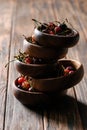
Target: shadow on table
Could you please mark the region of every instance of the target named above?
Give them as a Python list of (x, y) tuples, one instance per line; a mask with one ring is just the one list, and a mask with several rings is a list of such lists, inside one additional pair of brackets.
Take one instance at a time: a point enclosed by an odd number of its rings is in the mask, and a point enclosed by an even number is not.
[[(74, 98), (70, 96), (66, 95), (63, 96), (63, 97), (56, 99), (55, 99), (54, 103), (52, 100), (52, 103), (48, 104), (41, 104), (37, 106), (32, 107), (30, 106), (26, 106), (26, 107), (35, 112), (43, 116), (46, 116), (47, 120), (49, 117), (49, 119), (57, 121), (59, 119), (55, 119), (60, 117), (58, 117), (59, 114), (61, 118), (64, 118), (62, 119), (64, 124), (64, 119), (67, 119), (68, 125), (69, 123), (71, 127), (75, 122), (75, 124), (79, 122), (80, 121), (78, 121), (81, 116), (81, 118), (84, 129), (87, 128), (87, 105), (82, 103), (79, 101), (78, 101)], [(46, 113), (46, 115), (43, 114)]]

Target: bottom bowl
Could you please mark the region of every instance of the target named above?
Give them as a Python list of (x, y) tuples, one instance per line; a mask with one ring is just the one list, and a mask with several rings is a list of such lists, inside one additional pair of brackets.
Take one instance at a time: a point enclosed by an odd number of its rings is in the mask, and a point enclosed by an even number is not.
[(18, 82), (17, 84), (18, 77), (14, 82), (13, 86), (12, 90), (13, 88), (13, 93), (16, 98), (23, 104), (32, 106), (44, 104), (51, 104), (55, 102), (57, 102), (58, 99), (62, 96), (66, 94), (66, 91), (64, 91), (60, 93), (47, 94), (45, 93), (35, 91), (37, 92), (31, 92), (23, 90), (17, 87)]

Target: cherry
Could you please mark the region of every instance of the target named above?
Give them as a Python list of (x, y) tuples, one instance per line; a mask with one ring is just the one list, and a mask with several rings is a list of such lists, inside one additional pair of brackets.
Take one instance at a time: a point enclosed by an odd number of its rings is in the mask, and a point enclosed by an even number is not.
[(64, 72), (64, 76), (68, 75), (70, 71), (71, 70), (65, 69)]
[(26, 90), (28, 90), (30, 87), (30, 85), (28, 81), (26, 79), (23, 83), (22, 81), (22, 88)]
[(61, 30), (60, 26), (56, 26), (54, 30), (55, 31), (55, 35), (56, 34), (61, 31)]
[(75, 70), (74, 69), (72, 66), (68, 66), (64, 69), (64, 73), (65, 77), (66, 75), (74, 73)]
[(28, 56), (26, 59), (25, 57), (25, 63), (27, 64), (31, 64), (31, 60)]
[(70, 73), (68, 74), (71, 74), (75, 72), (72, 70), (68, 72)]
[(26, 79), (22, 76), (23, 77), (19, 77), (18, 80), (18, 84), (21, 85), (25, 80)]
[(56, 25), (52, 22), (49, 22), (48, 26), (49, 30), (52, 30), (50, 31), (54, 30), (55, 26)]

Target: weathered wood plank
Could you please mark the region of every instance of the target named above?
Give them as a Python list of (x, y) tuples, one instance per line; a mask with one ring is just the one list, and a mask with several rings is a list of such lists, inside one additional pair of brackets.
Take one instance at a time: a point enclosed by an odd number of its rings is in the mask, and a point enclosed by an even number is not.
[(72, 7), (74, 10), (76, 7), (75, 13), (77, 18), (79, 22), (78, 24), (80, 35), (80, 39), (78, 47), (77, 46), (78, 52), (78, 56), (80, 60), (84, 66), (84, 69), (85, 73), (84, 78), (82, 82), (81, 87), (80, 86), (81, 91), (79, 91), (79, 86), (77, 90), (76, 88), (78, 94), (81, 94), (79, 92), (83, 93), (80, 95), (79, 96), (80, 99), (82, 96), (82, 101), (87, 104), (86, 96), (87, 94), (85, 90), (87, 89), (86, 87), (87, 79), (87, 72), (86, 65), (87, 67), (86, 63), (87, 51), (86, 52), (87, 44), (87, 36), (86, 32), (87, 28), (87, 24), (86, 23), (87, 17), (85, 13), (85, 11), (82, 11), (87, 9), (85, 7), (85, 6), (83, 7), (85, 8), (83, 9), (82, 6), (86, 5), (87, 1), (82, 0), (84, 1), (83, 2), (81, 1), (77, 1), (75, 5), (73, 2)]
[[(10, 64), (9, 69), (9, 78), (8, 85), (7, 102), (6, 113), (5, 126), (5, 130), (30, 130), (43, 130), (42, 113), (42, 111), (40, 110), (35, 112), (22, 105), (19, 101), (17, 101), (13, 95), (12, 90), (13, 81), (16, 79), (19, 74), (14, 67), (14, 64)], [(31, 20), (33, 15), (32, 11), (34, 7), (33, 8), (32, 1), (32, 0), (27, 1), (27, 0), (21, 0), (17, 1), (15, 9), (13, 16), (14, 16), (13, 19), (12, 32), (11, 43), (11, 47), (10, 60), (12, 60), (15, 54), (16, 55), (18, 52), (20, 48), (22, 51), (22, 45), (23, 39), (22, 35), (24, 34), (29, 36), (31, 33), (32, 27), (33, 29), (33, 24)]]
[[(68, 15), (69, 18), (71, 18), (71, 21), (73, 25), (75, 25), (78, 30), (79, 30), (80, 34), (80, 39), (79, 44), (75, 47), (71, 49), (70, 50), (68, 54), (68, 57), (74, 58), (75, 60), (75, 58), (80, 61), (81, 61), (84, 66), (85, 74), (83, 80), (76, 86), (75, 87), (75, 91), (77, 99), (77, 102), (79, 110), (80, 115), (82, 120), (83, 128), (83, 129), (87, 129), (87, 120), (86, 122), (87, 116), (87, 104), (86, 106), (87, 102), (87, 98), (86, 95), (87, 95), (86, 91), (87, 93), (86, 88), (87, 90), (86, 85), (86, 81), (87, 83), (86, 76), (87, 78), (86, 74), (87, 72), (86, 67), (86, 63), (85, 61), (87, 52), (86, 51), (86, 46), (87, 48), (86, 41), (87, 43), (86, 36), (86, 31), (85, 29), (87, 28), (86, 19), (87, 18), (85, 14), (81, 9), (81, 7), (79, 7), (83, 2), (83, 5), (86, 5), (86, 0), (85, 2), (81, 1), (78, 1), (74, 2), (72, 0), (70, 4), (67, 4), (68, 10), (69, 11), (65, 12), (66, 16)], [(72, 9), (72, 13), (70, 13), (71, 11)], [(65, 4), (64, 2), (63, 4)], [(85, 8), (84, 10), (86, 10)]]
[(75, 89), (77, 97), (77, 99), (79, 102), (78, 101), (78, 106), (80, 114), (81, 117), (84, 130), (86, 130), (87, 128), (87, 95), (86, 97), (87, 93), (87, 86), (86, 88), (87, 84), (87, 68), (86, 70), (87, 66), (86, 62), (87, 52), (86, 50), (87, 46), (87, 32), (86, 34), (87, 26), (86, 22), (87, 20), (87, 8), (86, 10), (87, 1), (83, 0), (84, 1), (80, 0), (77, 0), (76, 3), (76, 4), (71, 1), (73, 9), (75, 10), (76, 17), (78, 18), (80, 29), (80, 37), (81, 35), (80, 41), (80, 45), (78, 49), (79, 49), (78, 54), (81, 61), (84, 66), (84, 73), (85, 71), (84, 77), (82, 81), (79, 85), (80, 86), (75, 88)]
[[(72, 105), (70, 109), (68, 109), (69, 107), (67, 109), (67, 105), (65, 108), (63, 105), (63, 109), (57, 110), (57, 113), (56, 111), (54, 115), (54, 112), (51, 112), (51, 115), (49, 111), (49, 113), (50, 116), (54, 117), (56, 118), (53, 121), (53, 122), (52, 122), (50, 117), (48, 116), (48, 119), (47, 116), (45, 117), (44, 124), (46, 129), (49, 130), (56, 130), (57, 128), (60, 129), (68, 130), (69, 129), (73, 129), (77, 130), (78, 129), (83, 130), (83, 125), (82, 127), (81, 119), (79, 113), (75, 95), (74, 90), (73, 92), (73, 88), (68, 90), (71, 90), (69, 91), (69, 95), (71, 95), (71, 96), (73, 100), (71, 102), (73, 103), (71, 103)], [(52, 5), (55, 15), (56, 20), (62, 20), (66, 18), (70, 19), (71, 23), (76, 26), (73, 27), (77, 28), (78, 31), (78, 22), (76, 22), (77, 20), (75, 17), (75, 13), (73, 9), (72, 7), (71, 9), (69, 2), (67, 1), (60, 1), (54, 0), (52, 4)], [(68, 53), (67, 58), (71, 58), (79, 60), (78, 56), (79, 58), (77, 47), (72, 47), (74, 48), (70, 48)], [(67, 104), (67, 100), (64, 100), (64, 104)], [(46, 112), (45, 116), (46, 115), (49, 114)], [(68, 97), (68, 99), (72, 99), (69, 97)], [(63, 116), (63, 112), (64, 110), (64, 114)], [(54, 122), (58, 121), (57, 123)], [(79, 88), (79, 85), (78, 86)], [(61, 104), (60, 105), (61, 107)]]
[(0, 1), (0, 130), (3, 130), (4, 126), (4, 120), (5, 116), (6, 104), (5, 105), (6, 101), (6, 97), (8, 80), (8, 68), (5, 68), (5, 64), (8, 62), (9, 58), (10, 41), (10, 37), (11, 25), (11, 21), (13, 6), (13, 2), (10, 0), (6, 1), (8, 0), (3, 0), (5, 1)]

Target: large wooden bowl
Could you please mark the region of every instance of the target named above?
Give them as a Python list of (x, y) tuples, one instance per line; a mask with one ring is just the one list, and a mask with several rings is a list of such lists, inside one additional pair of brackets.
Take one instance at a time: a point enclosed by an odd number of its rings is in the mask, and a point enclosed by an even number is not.
[(43, 104), (41, 105), (46, 104), (53, 104), (54, 102), (58, 102), (58, 99), (62, 96), (66, 94), (66, 91), (64, 91), (60, 93), (56, 93), (55, 95), (55, 93), (48, 95), (50, 94), (46, 94), (41, 92), (31, 92), (23, 90), (17, 87), (18, 84), (17, 81), (18, 78), (14, 81), (12, 89), (13, 91), (14, 96), (22, 103), (26, 105), (35, 106), (35, 105), (39, 105)]
[(68, 49), (66, 48), (58, 48), (56, 49), (55, 47), (55, 49), (51, 47), (46, 47), (35, 44), (33, 44), (29, 42), (25, 39), (23, 43), (23, 48), (24, 52), (28, 53), (31, 57), (41, 58), (46, 59), (60, 59), (66, 56), (66, 55), (68, 51)]
[(73, 29), (72, 32), (73, 33), (69, 33), (71, 34), (65, 36), (63, 35), (52, 35), (45, 33), (44, 33), (40, 31), (36, 28), (34, 31), (34, 36), (37, 42), (40, 42), (38, 43), (44, 46), (49, 47), (51, 47), (49, 46), (60, 48), (67, 48), (72, 47), (78, 43), (79, 38), (79, 34), (77, 30)]
[(70, 74), (66, 75), (68, 76), (63, 76), (59, 77), (51, 78), (38, 79), (32, 78), (31, 82), (31, 86), (39, 91), (44, 92), (56, 92), (54, 91), (58, 92), (62, 91), (71, 87), (72, 87), (81, 81), (82, 77), (83, 77), (84, 71), (83, 67), (81, 63), (75, 60), (59, 60), (59, 63), (63, 65), (64, 67), (68, 66), (72, 66), (76, 69), (74, 73)]
[(57, 68), (57, 63), (45, 64), (27, 64), (22, 62), (18, 60), (17, 59), (14, 63), (15, 66), (17, 71), (21, 74), (36, 78), (39, 77), (40, 78), (46, 76), (48, 77), (52, 75), (55, 75)]

